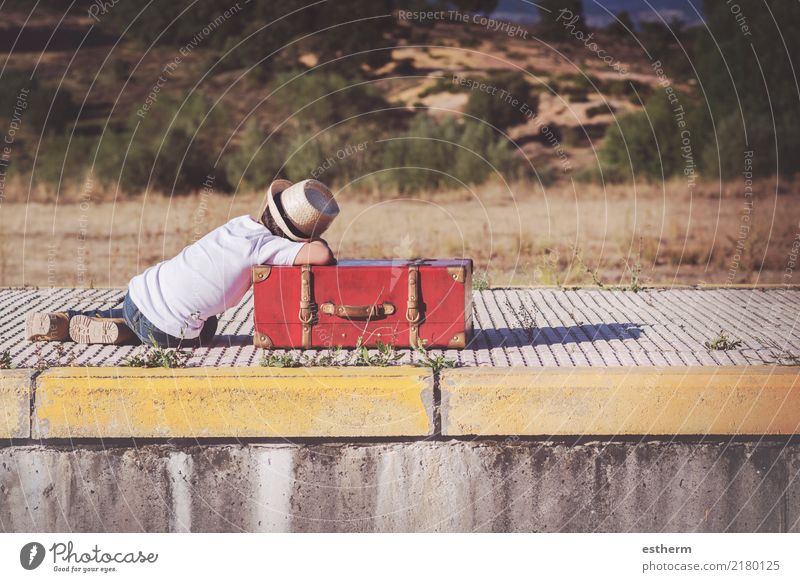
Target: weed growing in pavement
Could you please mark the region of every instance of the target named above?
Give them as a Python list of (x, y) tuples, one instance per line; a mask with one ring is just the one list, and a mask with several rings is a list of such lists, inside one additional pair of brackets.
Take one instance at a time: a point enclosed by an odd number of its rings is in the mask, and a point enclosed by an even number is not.
[(132, 355), (123, 361), (122, 365), (128, 367), (155, 368), (184, 368), (189, 357), (188, 353), (182, 350), (153, 347), (147, 347), (144, 352)]
[(457, 362), (451, 359), (447, 358), (443, 353), (435, 356), (430, 354), (422, 339), (418, 339), (418, 342), (414, 349), (421, 357), (420, 365), (424, 367), (429, 367), (434, 373), (438, 373), (442, 370), (448, 368), (453, 368), (457, 366)]
[(144, 346), (144, 351), (133, 355), (124, 360), (122, 365), (128, 367), (157, 368), (184, 368), (191, 354), (185, 350), (167, 348), (155, 347), (156, 342), (154, 337), (151, 332), (150, 337), (151, 346)]
[(316, 353), (312, 355), (306, 355), (292, 352), (276, 353), (266, 353), (260, 360), (260, 366), (284, 368), (314, 367), (357, 366), (370, 366), (385, 367), (395, 364), (403, 355), (397, 353), (393, 345), (378, 342), (376, 347), (377, 353), (371, 354), (369, 349), (363, 344), (363, 337), (359, 337), (355, 348), (348, 353), (340, 346)]
[(561, 288), (562, 284), (561, 268), (559, 262), (559, 253), (557, 248), (553, 247), (544, 248), (544, 250), (536, 264), (535, 273), (535, 279), (538, 284), (546, 285), (550, 285)]
[(76, 355), (73, 351), (68, 350), (62, 343), (55, 343), (52, 354), (46, 356), (42, 355), (42, 349), (50, 343), (46, 342), (37, 342), (37, 346), (34, 353), (35, 359), (32, 368), (38, 371), (42, 371), (52, 367), (68, 367), (77, 365), (74, 362)]
[(626, 289), (637, 293), (643, 289), (641, 278), (642, 267), (640, 259), (638, 257), (636, 261), (632, 266), (627, 259), (624, 259), (626, 268), (630, 276), (630, 281)]
[(328, 367), (345, 365), (352, 357), (352, 354), (347, 354), (340, 345), (336, 347), (329, 349), (323, 352), (318, 352), (311, 356), (303, 356), (302, 365), (308, 367)]
[(296, 368), (303, 367), (306, 365), (302, 356), (287, 352), (278, 354), (274, 353), (267, 353), (263, 355), (260, 361), (260, 365), (265, 367), (288, 368)]
[(600, 269), (591, 269), (585, 262), (579, 247), (575, 246), (573, 248), (573, 255), (578, 263), (581, 269), (586, 273), (590, 275), (595, 285), (600, 288), (604, 288), (604, 285), (600, 278), (598, 271)]
[(473, 290), (478, 291), (484, 291), (490, 289), (490, 279), (488, 275), (484, 270), (480, 272), (476, 272), (473, 274), (473, 278), (472, 282)]
[(729, 338), (722, 330), (719, 334), (709, 341), (704, 342), (705, 347), (709, 350), (714, 350), (725, 351), (737, 349), (742, 344), (741, 340)]
[(768, 338), (762, 338), (760, 341), (769, 348), (771, 357), (773, 361), (769, 363), (772, 363), (783, 366), (800, 366), (800, 356), (784, 347), (780, 346), (775, 340)]
[(519, 307), (514, 307), (507, 299), (504, 304), (508, 310), (515, 315), (520, 323), (522, 329), (530, 342), (534, 341), (537, 334), (536, 314), (539, 312), (535, 305), (531, 309), (522, 302)]
[(12, 363), (12, 359), (10, 353), (8, 349), (7, 349), (0, 354), (0, 369), (8, 370), (15, 368), (14, 364)]
[[(260, 365), (267, 367), (289, 368), (310, 367), (353, 366), (362, 366), (385, 367), (397, 365), (403, 354), (398, 352), (393, 345), (378, 342), (373, 354), (364, 344), (363, 337), (359, 337), (354, 350), (346, 351), (341, 346), (309, 356), (297, 353), (288, 352), (282, 353), (267, 353), (260, 359)], [(431, 368), (435, 373), (447, 368), (453, 368), (458, 364), (442, 354), (434, 355), (429, 353), (423, 341), (419, 340), (418, 344), (413, 348), (421, 357), (418, 365)]]
[(394, 365), (402, 356), (402, 354), (398, 354), (393, 345), (378, 341), (376, 348), (378, 353), (370, 354), (369, 349), (363, 345), (363, 337), (358, 337), (352, 364), (356, 366), (373, 366), (384, 367)]

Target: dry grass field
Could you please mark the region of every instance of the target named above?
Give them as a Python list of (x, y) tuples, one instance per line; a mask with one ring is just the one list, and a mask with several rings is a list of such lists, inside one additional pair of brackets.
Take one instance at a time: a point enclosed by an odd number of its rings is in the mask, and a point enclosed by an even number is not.
[[(784, 186), (776, 193), (774, 181), (757, 184), (752, 211), (747, 209), (737, 184), (700, 186), (690, 200), (680, 180), (662, 185), (617, 185), (605, 187), (563, 182), (544, 190), (522, 182), (507, 188), (493, 182), (469, 191), (449, 191), (411, 197), (382, 193), (339, 191), (342, 214), (329, 232), (328, 240), (340, 258), (469, 257), (476, 261), (476, 271), (492, 285), (521, 284), (567, 285), (599, 282), (603, 284), (799, 283), (791, 271), (800, 241), (798, 185)], [(228, 218), (255, 211), (260, 198), (257, 192), (234, 195), (211, 193), (169, 198), (158, 195), (92, 200), (72, 197), (66, 202), (4, 202), (0, 210), (0, 286), (122, 286), (142, 269), (172, 255)]]

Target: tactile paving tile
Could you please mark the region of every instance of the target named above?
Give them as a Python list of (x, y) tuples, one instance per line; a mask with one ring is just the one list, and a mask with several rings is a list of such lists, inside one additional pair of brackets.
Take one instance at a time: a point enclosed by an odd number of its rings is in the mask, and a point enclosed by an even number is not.
[[(797, 363), (800, 356), (800, 289), (673, 289), (633, 291), (596, 289), (496, 289), (474, 293), (475, 334), (465, 350), (444, 350), (445, 355), (462, 366), (530, 367), (553, 366), (569, 367), (668, 366), (708, 366), (779, 363)], [(115, 366), (145, 348), (134, 346), (86, 346), (69, 342), (31, 343), (24, 339), (24, 320), (27, 312), (118, 307), (124, 295), (124, 289), (64, 289), (0, 288), (0, 355), (7, 350), (14, 366), (21, 368), (42, 368), (56, 366)], [(264, 352), (252, 346), (252, 293), (248, 293), (239, 305), (222, 315), (214, 346), (188, 351), (187, 366), (258, 366)], [(734, 350), (708, 350), (704, 344), (722, 332), (741, 343)], [(401, 349), (399, 363), (419, 363), (420, 354)], [(439, 355), (442, 350), (431, 350), (431, 354)]]

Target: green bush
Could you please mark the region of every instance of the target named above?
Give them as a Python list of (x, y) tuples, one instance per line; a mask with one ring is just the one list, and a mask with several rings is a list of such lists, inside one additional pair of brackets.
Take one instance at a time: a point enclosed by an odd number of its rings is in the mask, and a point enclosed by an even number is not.
[(121, 182), (126, 189), (137, 191), (153, 189), (169, 193), (187, 193), (201, 188), (211, 175), (216, 189), (225, 190), (229, 187), (224, 165), (215, 163), (233, 128), (229, 123), (223, 108), (218, 106), (212, 109), (212, 102), (198, 93), (193, 93), (184, 99), (174, 99), (163, 94), (142, 117), (136, 113), (132, 114), (124, 131), (106, 133), (102, 138), (98, 157), (97, 172), (100, 179), (107, 183)]
[(381, 173), (381, 182), (403, 193), (457, 186), (462, 182), (468, 184), (480, 184), (494, 173), (492, 166), (506, 179), (510, 181), (525, 175), (525, 165), (503, 136), (499, 135), (486, 125), (475, 121), (458, 122), (450, 117), (438, 123), (423, 114), (417, 117), (407, 133), (387, 142), (381, 166), (386, 171)]
[[(600, 153), (600, 157), (604, 173), (607, 169), (612, 173), (616, 174), (633, 172), (637, 177), (645, 177), (657, 180), (681, 173), (684, 167), (684, 161), (681, 155), (681, 130), (678, 126), (671, 107), (664, 93), (659, 93), (647, 102), (645, 111), (631, 114), (621, 117), (616, 125), (610, 127)], [(684, 99), (682, 103), (688, 104)]]
[(50, 183), (57, 183), (63, 170), (65, 174), (78, 173), (84, 169), (75, 165), (84, 163), (85, 140), (76, 135), (73, 141), (74, 146), (70, 147), (71, 163), (65, 164), (68, 138), (62, 136), (71, 126), (77, 115), (77, 109), (69, 92), (40, 83), (37, 78), (31, 79), (29, 74), (23, 71), (7, 70), (0, 80), (0, 126), (3, 136), (0, 140), (13, 151), (0, 165), (0, 169), (9, 174), (26, 175), (35, 167), (38, 175)]
[[(339, 74), (316, 71), (307, 73), (297, 72), (285, 73), (278, 76), (274, 85), (278, 89), (272, 99), (284, 118), (294, 115), (293, 123), (311, 128), (325, 128), (339, 121), (375, 110), (387, 107), (386, 102), (377, 90), (367, 84), (360, 84), (356, 81), (349, 81)], [(366, 115), (365, 119), (369, 122), (370, 118)]]
[[(747, 125), (747, 133), (746, 137), (742, 115), (738, 112), (731, 112), (716, 119), (716, 133), (710, 124), (705, 111), (697, 110), (693, 118), (694, 124), (698, 129), (695, 134), (702, 136), (699, 158), (704, 174), (711, 178), (733, 179), (741, 176), (744, 169), (744, 152), (748, 150), (754, 152), (752, 172), (756, 175), (766, 175), (779, 171), (791, 173), (797, 166), (779, 168), (776, 156), (776, 139), (772, 123), (781, 124), (772, 119), (767, 111), (750, 111), (744, 118)], [(795, 150), (790, 148), (793, 140), (795, 148), (800, 148), (796, 133), (786, 132), (786, 128), (778, 126), (778, 131), (784, 134), (789, 144), (778, 141), (777, 146), (778, 154), (785, 160), (790, 156), (795, 159), (799, 158)], [(788, 117), (792, 113), (779, 112), (780, 117)]]
[(422, 113), (417, 116), (406, 134), (391, 137), (385, 144), (380, 181), (388, 186), (394, 187), (400, 192), (411, 192), (440, 187), (448, 181), (446, 173), (450, 173), (454, 165), (453, 160), (458, 148), (453, 144), (458, 142), (460, 129), (456, 121), (450, 118), (438, 123)]
[(75, 119), (77, 108), (70, 93), (63, 88), (42, 84), (37, 76), (31, 79), (29, 72), (16, 70), (6, 70), (0, 80), (0, 125), (5, 133), (16, 114), (22, 134), (14, 137), (25, 139), (38, 138), (41, 133), (50, 134), (61, 134)]
[[(538, 98), (532, 94), (531, 88), (521, 73), (505, 71), (491, 73), (486, 79), (475, 79), (479, 82), (485, 82), (488, 87), (492, 88), (491, 92), (475, 87), (471, 92), (465, 109), (465, 113), (484, 121), (497, 128), (503, 130), (511, 126), (524, 123), (534, 116), (538, 107)], [(527, 106), (527, 110), (523, 108), (523, 104)]]
[(46, 146), (40, 149), (34, 166), (29, 169), (33, 171), (35, 181), (53, 185), (74, 183), (83, 180), (93, 161), (97, 138), (93, 136), (74, 135), (76, 136), (55, 136), (47, 140)]
[(658, 21), (644, 21), (640, 23), (639, 41), (644, 45), (651, 60), (660, 61), (668, 75), (674, 80), (685, 80), (693, 76), (693, 43), (689, 35), (684, 31), (685, 25), (681, 20), (673, 18), (669, 23)]
[(598, 115), (604, 115), (616, 113), (616, 109), (609, 103), (604, 102), (594, 106), (589, 107), (586, 111), (586, 116), (590, 119)]
[(395, 61), (395, 66), (393, 70), (393, 74), (397, 75), (406, 76), (413, 76), (418, 72), (414, 64), (414, 58), (404, 58)]
[(610, 80), (604, 79), (597, 79), (595, 82), (600, 92), (605, 95), (610, 95), (616, 97), (625, 97), (633, 103), (639, 104), (638, 96), (645, 102), (654, 92), (653, 86), (644, 83), (639, 81), (628, 79), (614, 79)]
[(376, 135), (374, 129), (358, 126), (354, 129), (352, 123), (345, 126), (338, 126), (321, 132), (309, 135), (302, 133), (298, 134), (289, 143), (285, 151), (286, 161), (285, 173), (290, 180), (296, 181), (311, 177), (327, 183), (348, 183), (364, 176), (378, 169), (380, 161), (376, 156), (376, 149), (373, 141)]
[(587, 102), (589, 94), (595, 91), (595, 87), (600, 81), (583, 73), (575, 75), (563, 76), (559, 77), (557, 85), (554, 86), (562, 98), (568, 98), (570, 102), (578, 103)]
[(437, 122), (421, 112), (416, 116), (408, 129), (385, 140), (376, 140), (376, 129), (371, 127), (336, 126), (323, 131), (299, 132), (289, 141), (275, 140), (261, 146), (267, 134), (253, 122), (248, 125), (237, 148), (226, 159), (227, 175), (237, 188), (240, 180), (250, 187), (262, 188), (279, 175), (295, 181), (313, 177), (329, 184), (343, 184), (355, 182), (382, 186), (392, 191), (411, 192), (457, 186), (461, 183), (480, 184), (497, 171), (509, 182), (527, 175), (527, 166), (505, 138), (484, 124), (474, 121), (462, 123), (452, 118)]
[(269, 131), (264, 131), (255, 120), (251, 120), (246, 125), (241, 135), (238, 146), (229, 152), (225, 158), (226, 176), (235, 189), (243, 188), (264, 189), (274, 180), (280, 177), (285, 177), (286, 152), (287, 148), (279, 136), (273, 134), (270, 138)]

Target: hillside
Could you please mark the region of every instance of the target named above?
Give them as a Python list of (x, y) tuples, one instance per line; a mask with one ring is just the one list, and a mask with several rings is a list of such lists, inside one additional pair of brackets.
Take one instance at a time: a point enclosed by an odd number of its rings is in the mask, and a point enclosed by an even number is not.
[[(464, 86), (465, 80), (483, 81), (500, 71), (514, 71), (530, 84), (529, 103), (504, 107), (523, 109), (530, 104), (529, 118), (507, 129), (511, 149), (521, 148), (515, 155), (528, 157), (549, 182), (567, 169), (575, 174), (586, 168), (597, 167), (596, 150), (607, 128), (619, 116), (642, 108), (641, 100), (646, 99), (658, 81), (647, 61), (627, 43), (599, 32), (597, 38), (612, 54), (624, 55), (624, 76), (568, 41), (544, 44), (533, 39), (534, 29), (523, 28), (514, 38), (498, 34), (484, 26), (440, 21), (427, 32), (428, 42), (423, 46), (399, 39), (388, 63), (376, 68), (361, 67), (351, 82), (367, 86), (390, 106), (435, 117), (461, 118), (470, 94), (482, 89)], [(210, 34), (224, 34), (222, 27), (201, 38), (187, 51), (161, 45), (149, 46), (130, 38), (115, 39), (87, 15), (36, 11), (26, 22), (27, 12), (7, 10), (0, 31), (0, 49), (4, 50), (5, 75), (33, 76), (38, 89), (52, 100), (54, 93), (66, 101), (60, 114), (63, 131), (73, 139), (100, 135), (125, 126), (133, 116), (159, 108), (158, 100), (183, 99), (188, 94), (201, 95), (226, 115), (224, 146), (219, 153), (224, 159), (240, 143), (248, 123), (257, 125), (265, 135), (284, 125), (295, 112), (291, 82), (283, 89), (274, 76), (252, 67), (233, 68), (225, 61), (225, 51), (211, 47)], [(297, 47), (290, 75), (322, 76), (333, 67), (323, 56)], [(76, 141), (71, 154), (66, 147), (38, 161), (43, 175), (62, 177), (59, 167), (85, 143)], [(401, 112), (394, 112), (394, 123), (403, 123)], [(64, 180), (58, 180), (68, 197), (71, 192)], [(15, 191), (5, 192), (8, 199), (18, 197)], [(29, 136), (28, 143), (38, 142), (36, 134)]]

